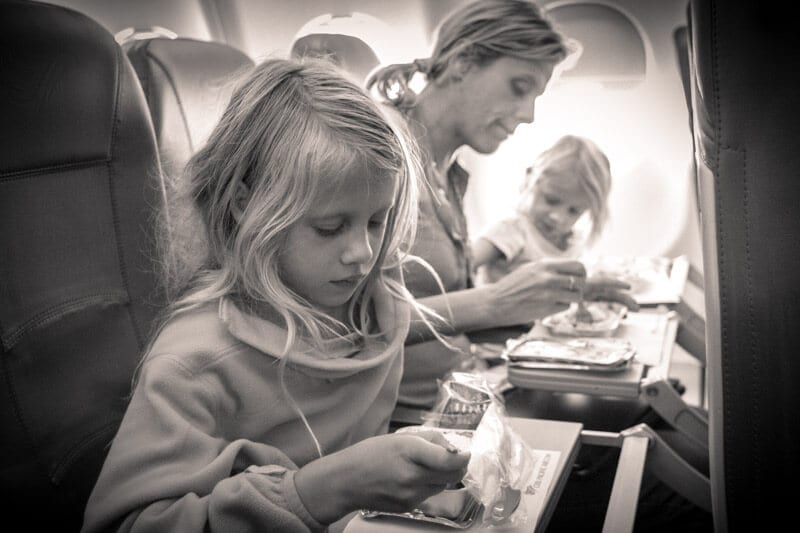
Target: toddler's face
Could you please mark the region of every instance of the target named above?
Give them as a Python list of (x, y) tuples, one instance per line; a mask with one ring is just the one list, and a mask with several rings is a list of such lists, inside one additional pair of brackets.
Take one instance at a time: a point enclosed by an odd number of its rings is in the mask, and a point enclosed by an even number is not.
[(549, 240), (553, 242), (559, 242), (569, 235), (578, 219), (584, 214), (589, 207), (589, 201), (579, 185), (578, 179), (570, 175), (544, 174), (535, 184), (533, 200), (528, 215), (537, 229)]
[(289, 229), (284, 251), (280, 257), (279, 263), (284, 283), (319, 309), (344, 322), (348, 301), (376, 263), (385, 235), (387, 217), (394, 202), (396, 180), (390, 177), (374, 177), (361, 172), (351, 173), (335, 186), (325, 187), (317, 196), (310, 210)]

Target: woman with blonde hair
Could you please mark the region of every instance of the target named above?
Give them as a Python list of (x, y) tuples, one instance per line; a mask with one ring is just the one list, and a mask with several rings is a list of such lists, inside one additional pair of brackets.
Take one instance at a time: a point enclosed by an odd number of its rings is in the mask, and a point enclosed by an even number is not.
[[(176, 297), (142, 361), (130, 403), (86, 508), (83, 531), (320, 531), (357, 508), (406, 512), (463, 477), (469, 457), (435, 436), (386, 435), (401, 376), (403, 347), (414, 302), (402, 284), (400, 245), (413, 237), (416, 209), (416, 172), (410, 146), (363, 90), (322, 63), (268, 60), (254, 68), (236, 91), (205, 146), (190, 160), (185, 175), (205, 245), (200, 257), (180, 257), (193, 248), (170, 245), (168, 259), (183, 259), (178, 268), (165, 268), (179, 285)], [(184, 231), (173, 231), (170, 238), (189, 235)]]
[[(494, 283), (474, 287), (463, 199), (470, 176), (454, 157), (458, 149), (466, 145), (480, 153), (493, 153), (520, 123), (532, 123), (536, 99), (545, 89), (556, 67), (569, 54), (565, 38), (557, 32), (535, 4), (527, 0), (484, 0), (468, 3), (447, 16), (439, 28), (431, 56), (408, 63), (392, 65), (373, 71), (366, 84), (379, 100), (397, 111), (419, 142), (429, 187), (422, 188), (420, 199), (420, 223), (412, 253), (431, 265), (442, 283), (426, 269), (413, 264), (406, 269), (406, 286), (421, 302), (449, 320), (439, 330), (449, 338), (446, 344), (433, 337), (424, 323), (412, 322), (400, 395), (400, 405), (418, 408), (430, 408), (435, 400), (439, 380), (450, 371), (470, 367), (468, 332), (489, 328), (525, 324), (562, 310), (581, 298), (618, 300), (635, 308), (633, 299), (621, 291), (627, 284), (610, 282), (587, 283), (585, 267), (575, 260), (527, 263)], [(411, 81), (420, 74), (426, 82), (419, 94), (412, 89)]]

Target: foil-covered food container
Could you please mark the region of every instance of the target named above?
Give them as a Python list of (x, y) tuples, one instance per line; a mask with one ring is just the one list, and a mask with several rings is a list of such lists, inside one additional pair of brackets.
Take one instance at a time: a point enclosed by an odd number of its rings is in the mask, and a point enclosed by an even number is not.
[(484, 507), (472, 494), (467, 491), (462, 491), (464, 500), (461, 510), (456, 516), (449, 517), (445, 516), (439, 516), (428, 514), (423, 509), (414, 509), (413, 511), (402, 513), (363, 510), (359, 512), (363, 518), (370, 519), (385, 517), (393, 517), (436, 524), (456, 529), (467, 529), (473, 526), (477, 522), (481, 520), (484, 511)]
[(582, 370), (614, 372), (628, 368), (636, 353), (636, 349), (629, 340), (618, 338), (541, 338), (529, 336), (524, 336), (508, 341), (507, 348), (503, 355), (509, 365), (517, 368), (567, 370)]

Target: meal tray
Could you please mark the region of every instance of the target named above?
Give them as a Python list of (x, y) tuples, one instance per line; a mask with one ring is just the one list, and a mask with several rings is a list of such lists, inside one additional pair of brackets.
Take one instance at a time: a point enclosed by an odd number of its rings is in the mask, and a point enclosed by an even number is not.
[(629, 366), (636, 352), (634, 347), (628, 340), (617, 338), (578, 338), (560, 339), (531, 337), (526, 335), (509, 341), (503, 356), (510, 366), (518, 368), (570, 370), (584, 370), (609, 372), (622, 370)]

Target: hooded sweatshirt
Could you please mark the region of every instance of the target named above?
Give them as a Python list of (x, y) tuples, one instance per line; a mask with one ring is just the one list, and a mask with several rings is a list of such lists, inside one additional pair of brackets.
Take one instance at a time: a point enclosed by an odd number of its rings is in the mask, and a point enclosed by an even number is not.
[[(282, 327), (243, 312), (228, 298), (176, 317), (163, 328), (147, 356), (130, 403), (86, 507), (83, 532), (108, 530), (176, 532), (319, 531), (327, 527), (317, 522), (306, 509), (294, 486), (294, 473), (301, 466), (319, 457), (314, 441), (281, 387), (279, 365), (287, 333)], [(363, 439), (386, 432), (397, 397), (402, 370), (402, 346), (408, 331), (409, 311), (405, 305), (385, 293), (374, 299), (380, 338), (330, 340), (323, 350), (315, 350), (300, 340), (287, 358), (283, 380), (291, 396), (307, 419), (325, 454), (335, 452)]]

